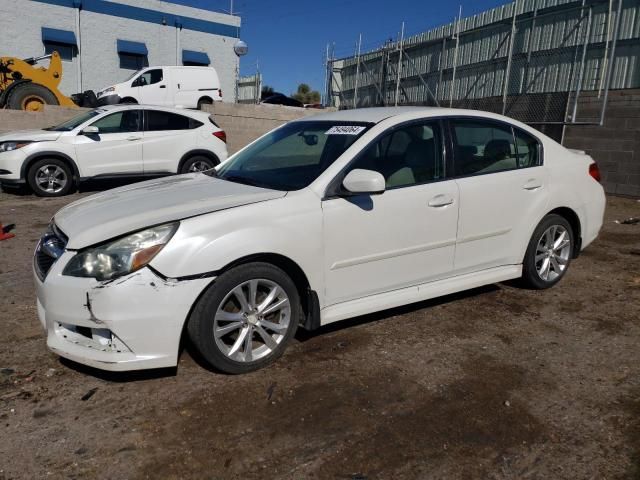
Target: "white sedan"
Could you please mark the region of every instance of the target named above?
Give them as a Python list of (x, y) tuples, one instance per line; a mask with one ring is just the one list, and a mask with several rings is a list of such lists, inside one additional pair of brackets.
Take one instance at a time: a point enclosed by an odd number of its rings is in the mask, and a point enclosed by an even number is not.
[(120, 105), (103, 107), (84, 112), (59, 125), (41, 130), (16, 131), (0, 135), (0, 185), (7, 186), (28, 184), (36, 195), (48, 197), (60, 196), (70, 193), (81, 181), (93, 178), (124, 177), (155, 177), (163, 175), (210, 169), (227, 159), (226, 136), (208, 113), (197, 111), (141, 105)]
[(51, 350), (72, 360), (106, 370), (126, 370), (176, 366), (181, 337), (186, 334), (203, 357), (216, 369), (237, 374), (257, 369), (280, 357), (299, 325), (310, 330), (340, 320), (518, 277), (533, 289), (550, 288), (565, 275), (572, 259), (596, 238), (602, 224), (605, 200), (596, 163), (582, 152), (571, 151), (526, 125), (498, 115), (474, 111), (414, 107), (410, 108), (378, 108), (328, 113), (291, 122), (269, 133), (231, 157), (210, 174), (195, 173), (138, 184), (101, 193), (69, 205), (58, 212), (37, 247), (34, 260), (38, 312)]

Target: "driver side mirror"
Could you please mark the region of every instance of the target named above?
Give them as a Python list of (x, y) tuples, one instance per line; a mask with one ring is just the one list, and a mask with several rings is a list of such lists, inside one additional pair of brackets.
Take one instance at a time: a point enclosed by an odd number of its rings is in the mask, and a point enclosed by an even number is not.
[(95, 126), (86, 126), (81, 132), (81, 134), (86, 135), (94, 135), (99, 133), (99, 128)]
[(385, 193), (385, 179), (381, 173), (372, 170), (358, 169), (354, 169), (346, 175), (342, 183), (343, 188), (347, 191), (354, 194), (368, 194), (372, 195)]

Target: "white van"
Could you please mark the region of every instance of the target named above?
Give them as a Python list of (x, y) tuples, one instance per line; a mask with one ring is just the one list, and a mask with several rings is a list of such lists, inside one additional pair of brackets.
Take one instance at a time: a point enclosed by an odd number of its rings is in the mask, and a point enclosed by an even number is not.
[(106, 88), (98, 92), (97, 96), (99, 105), (105, 105), (123, 103), (133, 103), (162, 106), (200, 109), (201, 105), (223, 100), (218, 74), (213, 67), (188, 66), (158, 66), (146, 68), (136, 72), (126, 81)]

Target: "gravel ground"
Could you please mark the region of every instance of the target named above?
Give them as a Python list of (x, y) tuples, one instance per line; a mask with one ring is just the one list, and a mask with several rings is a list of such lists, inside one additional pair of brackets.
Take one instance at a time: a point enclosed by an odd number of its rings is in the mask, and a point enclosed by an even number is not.
[(36, 313), (30, 261), (35, 243), (56, 210), (87, 192), (60, 199), (43, 199), (0, 192), (0, 221), (17, 224), (16, 238), (0, 243), (0, 316), (3, 344), (0, 350), (0, 478), (251, 479), (412, 479), (416, 478), (563, 479), (640, 479), (640, 225), (617, 225), (613, 220), (640, 216), (640, 204), (635, 200), (609, 197), (605, 226), (598, 240), (582, 254), (559, 285), (547, 291), (529, 291), (512, 284), (500, 284), (351, 320), (311, 334), (301, 332), (280, 361), (264, 370), (242, 376), (227, 376), (207, 370), (185, 350), (176, 369), (128, 374), (107, 374), (64, 361), (47, 351)]

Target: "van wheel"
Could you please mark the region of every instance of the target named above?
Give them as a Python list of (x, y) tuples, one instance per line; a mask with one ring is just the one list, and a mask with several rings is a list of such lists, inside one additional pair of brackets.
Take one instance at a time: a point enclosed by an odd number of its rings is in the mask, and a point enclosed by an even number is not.
[(196, 155), (186, 160), (183, 165), (179, 173), (189, 173), (202, 172), (214, 168), (218, 163), (207, 157), (200, 155)]
[(301, 308), (297, 288), (289, 276), (274, 265), (256, 262), (238, 266), (221, 274), (198, 301), (193, 310), (187, 327), (190, 338), (198, 352), (211, 366), (226, 373), (237, 374), (250, 372), (266, 366), (280, 357), (296, 331)]
[(202, 107), (205, 105), (212, 105), (213, 103), (213, 101), (211, 99), (207, 98), (203, 98), (199, 100), (197, 106), (198, 110), (202, 110)]
[(54, 197), (63, 196), (69, 193), (74, 185), (73, 178), (71, 170), (67, 164), (61, 160), (54, 158), (49, 159), (45, 158), (37, 161), (30, 167), (27, 176), (27, 180), (32, 190), (37, 196), (46, 197)]

